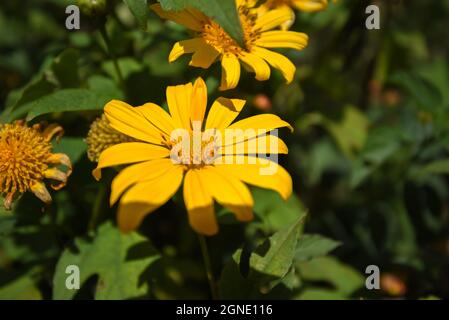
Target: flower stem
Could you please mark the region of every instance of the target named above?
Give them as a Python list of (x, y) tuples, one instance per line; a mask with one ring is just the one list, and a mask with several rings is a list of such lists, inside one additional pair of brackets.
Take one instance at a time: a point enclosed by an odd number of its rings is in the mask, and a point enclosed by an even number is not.
[(88, 231), (94, 231), (98, 223), (101, 213), (101, 205), (103, 201), (104, 197), (106, 193), (106, 187), (102, 184), (101, 183), (94, 203), (94, 205), (91, 217), (88, 226)]
[(204, 262), (207, 277), (210, 288), (212, 299), (213, 300), (218, 300), (218, 292), (216, 284), (216, 281), (213, 273), (211, 261), (205, 237), (201, 235), (198, 235), (198, 237), (202, 254)]
[(118, 77), (119, 83), (123, 91), (124, 89), (125, 91), (125, 84), (123, 76), (121, 70), (114, 52), (112, 48), (110, 39), (106, 29), (106, 25), (102, 25), (100, 29), (100, 32), (104, 41), (105, 42), (108, 53), (111, 58), (113, 62), (114, 67)]

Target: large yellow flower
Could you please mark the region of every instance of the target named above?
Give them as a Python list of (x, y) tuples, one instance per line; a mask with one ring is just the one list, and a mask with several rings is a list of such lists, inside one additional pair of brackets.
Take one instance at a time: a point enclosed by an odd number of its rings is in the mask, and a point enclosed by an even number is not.
[[(27, 126), (24, 121), (18, 121), (13, 124), (8, 124), (0, 125), (0, 194), (5, 195), (4, 204), (5, 209), (10, 209), (14, 198), (28, 191), (32, 192), (41, 200), (46, 203), (50, 203), (52, 200), (51, 196), (45, 185), (44, 180), (49, 179), (58, 181), (58, 183), (50, 186), (56, 190), (62, 188), (65, 184), (72, 171), (72, 166), (70, 160), (67, 155), (60, 153), (52, 153), (52, 146), (50, 141), (55, 134), (62, 134), (63, 130), (61, 126), (51, 125), (43, 130), (39, 124), (29, 127)], [(67, 172), (60, 171), (56, 166), (63, 165), (67, 167)]]
[(254, 72), (257, 80), (263, 81), (269, 79), (271, 71), (269, 65), (281, 71), (288, 84), (293, 80), (296, 69), (295, 65), (286, 57), (266, 48), (289, 48), (301, 50), (308, 44), (308, 36), (303, 33), (291, 31), (271, 30), (294, 18), (293, 13), (288, 7), (283, 7), (263, 13), (259, 12), (259, 9), (253, 7), (256, 1), (252, 0), (236, 0), (244, 36), (244, 47), (242, 47), (223, 30), (218, 24), (195, 9), (187, 9), (179, 12), (169, 11), (164, 11), (158, 3), (151, 8), (161, 17), (172, 20), (177, 23), (181, 24), (195, 32), (195, 38), (181, 41), (175, 44), (169, 56), (169, 61), (173, 62), (185, 53), (194, 53), (189, 65), (207, 69), (217, 60), (221, 61), (222, 69), (221, 90), (228, 90), (236, 87), (240, 78), (240, 61), (250, 71)]
[[(207, 87), (200, 77), (195, 83), (168, 87), (166, 92), (169, 113), (157, 105), (149, 103), (139, 107), (133, 107), (121, 101), (113, 100), (106, 105), (104, 110), (112, 128), (140, 141), (119, 144), (106, 149), (100, 156), (99, 163), (93, 174), (96, 179), (101, 179), (101, 168), (121, 165), (132, 164), (121, 171), (113, 181), (110, 202), (111, 206), (120, 199), (118, 211), (118, 224), (122, 231), (129, 231), (134, 229), (140, 224), (144, 217), (168, 201), (176, 192), (183, 182), (183, 194), (190, 224), (194, 230), (201, 234), (212, 235), (219, 232), (214, 210), (214, 201), (233, 212), (239, 221), (248, 221), (252, 219), (253, 198), (245, 183), (277, 191), (286, 200), (292, 192), (292, 180), (288, 173), (274, 161), (254, 156), (261, 148), (264, 154), (268, 146), (270, 154), (288, 153), (287, 147), (280, 139), (271, 134), (274, 129), (291, 126), (273, 114), (262, 114), (234, 122), (245, 104), (244, 100), (219, 98), (212, 104), (207, 117), (204, 122), (207, 103)], [(193, 149), (178, 149), (179, 143), (178, 132), (187, 133), (187, 142), (193, 141)], [(245, 135), (237, 134), (227, 141), (228, 132), (245, 132)], [(262, 170), (270, 167), (273, 171), (266, 175), (261, 175)], [(201, 143), (195, 147), (195, 139), (199, 134)], [(216, 139), (221, 135), (226, 139)]]

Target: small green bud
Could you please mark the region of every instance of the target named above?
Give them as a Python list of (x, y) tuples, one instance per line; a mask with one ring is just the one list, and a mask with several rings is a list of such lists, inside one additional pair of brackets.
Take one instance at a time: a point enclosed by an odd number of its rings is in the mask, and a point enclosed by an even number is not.
[(87, 16), (92, 18), (96, 18), (101, 17), (107, 14), (108, 10), (108, 0), (77, 0), (77, 4), (79, 7), (82, 13)]

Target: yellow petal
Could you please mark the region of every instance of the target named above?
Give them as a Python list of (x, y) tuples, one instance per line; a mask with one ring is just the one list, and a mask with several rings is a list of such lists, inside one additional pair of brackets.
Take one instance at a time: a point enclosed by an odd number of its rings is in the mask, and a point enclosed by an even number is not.
[(302, 50), (307, 46), (308, 42), (308, 36), (304, 33), (297, 32), (291, 31), (268, 31), (261, 34), (259, 39), (256, 40), (255, 44), (258, 46), (270, 48), (290, 48), (298, 50)]
[(250, 117), (249, 117), (236, 122), (228, 127), (230, 129), (243, 129), (241, 130), (252, 129), (257, 130), (261, 129), (265, 129), (265, 131), (271, 131), (271, 130), (283, 127), (288, 127), (292, 132), (293, 130), (290, 124), (280, 118), (276, 115), (272, 114), (262, 114)]
[(208, 186), (220, 186), (216, 188), (213, 187), (209, 188), (213, 198), (224, 207), (225, 207), (235, 214), (237, 219), (240, 221), (249, 221), (253, 219), (253, 213), (252, 209), (254, 204), (252, 196), (246, 185), (242, 183), (239, 179), (232, 175), (226, 175), (223, 170), (218, 170), (212, 166), (203, 168), (199, 172), (202, 178)]
[(52, 187), (54, 190), (58, 190), (65, 186), (67, 181), (67, 174), (63, 172), (56, 168), (50, 168), (44, 171), (44, 177), (46, 178), (55, 180), (60, 181), (60, 183), (56, 185), (52, 185)]
[(229, 99), (220, 97), (213, 103), (208, 115), (205, 128), (208, 129), (224, 129), (230, 125), (240, 113), (246, 102), (245, 100), (233, 99)]
[(218, 226), (214, 210), (213, 199), (209, 191), (212, 187), (206, 184), (201, 178), (199, 170), (189, 170), (186, 174), (184, 182), (184, 187), (183, 191), (185, 204), (188, 212), (189, 223), (196, 232), (206, 235), (215, 235), (218, 231)]
[(51, 195), (49, 193), (44, 183), (39, 182), (35, 182), (30, 188), (34, 195), (42, 201), (47, 204), (51, 203), (52, 201)]
[(253, 47), (253, 52), (259, 56), (264, 59), (272, 66), (276, 69), (280, 70), (283, 76), (286, 80), (287, 84), (293, 81), (296, 70), (295, 66), (289, 59), (284, 56), (280, 54), (263, 48), (257, 47)]
[(198, 121), (203, 122), (206, 109), (207, 105), (208, 95), (207, 91), (207, 87), (205, 83), (202, 78), (198, 78), (195, 82), (193, 86), (192, 92), (191, 111), (191, 121)]
[(263, 188), (274, 190), (280, 194), (283, 199), (288, 199), (292, 192), (292, 179), (286, 170), (275, 162), (263, 159), (246, 156), (224, 156), (221, 164), (214, 164), (215, 168), (221, 171), (225, 176), (232, 175), (246, 183)]
[(185, 40), (175, 43), (169, 55), (168, 61), (171, 63), (175, 61), (181, 56), (187, 53), (192, 53), (196, 51), (201, 49), (204, 45), (205, 43), (203, 39), (201, 38), (195, 38), (191, 39)]
[(203, 40), (202, 41), (195, 50), (195, 51), (189, 64), (191, 66), (207, 69), (215, 62), (219, 54), (219, 52), (212, 46), (208, 44)]
[(266, 134), (270, 131), (278, 128), (287, 127), (293, 131), (293, 128), (286, 122), (277, 116), (272, 114), (262, 114), (243, 119), (230, 125), (222, 135), (222, 142), (224, 146), (227, 146), (240, 143), (254, 138), (258, 136)]
[(139, 142), (129, 142), (115, 145), (103, 151), (100, 156), (97, 167), (92, 173), (95, 179), (99, 180), (101, 177), (101, 169), (108, 167), (139, 162), (168, 157), (170, 152), (166, 147)]
[(162, 139), (161, 132), (155, 127), (135, 108), (123, 102), (117, 100), (113, 100), (107, 103), (104, 109), (105, 114), (111, 126), (111, 127), (124, 134), (139, 140), (141, 140), (155, 144), (162, 144)]
[(167, 87), (166, 94), (168, 107), (171, 115), (175, 123), (176, 129), (191, 129), (190, 121), (191, 107), (192, 91), (193, 85), (190, 83), (184, 85), (172, 86)]
[(281, 139), (274, 135), (265, 134), (245, 140), (235, 144), (223, 145), (222, 150), (222, 154), (228, 155), (237, 154), (241, 155), (248, 154), (256, 154), (260, 155), (275, 154), (288, 154), (288, 148), (284, 142)]
[(327, 0), (293, 0), (293, 3), (297, 9), (306, 12), (312, 12), (319, 11), (323, 10), (327, 8), (328, 2)]
[(71, 175), (72, 171), (72, 164), (70, 159), (66, 154), (60, 153), (54, 153), (56, 154), (51, 154), (47, 160), (48, 163), (62, 165), (66, 166), (67, 168), (66, 176), (68, 177)]
[(293, 11), (287, 6), (282, 6), (280, 8), (268, 11), (267, 13), (257, 18), (257, 20), (254, 28), (256, 29), (260, 28), (260, 31), (264, 31), (272, 29), (281, 25), (287, 22), (294, 20), (295, 16)]
[(173, 166), (157, 179), (146, 182), (138, 183), (127, 191), (121, 199), (119, 206), (117, 219), (119, 227), (123, 232), (127, 232), (136, 229), (140, 224), (145, 216), (157, 209), (169, 200), (177, 191), (182, 181), (183, 173), (183, 168), (180, 166)]
[(222, 63), (222, 70), (221, 85), (219, 89), (223, 91), (226, 90), (232, 89), (236, 87), (239, 81), (240, 77), (240, 64), (236, 56), (232, 54), (225, 54), (222, 58), (221, 65)]
[(258, 0), (236, 0), (236, 3), (237, 7), (244, 5), (245, 6), (249, 8), (252, 8), (257, 4)]
[[(206, 19), (201, 13), (194, 9), (185, 10), (179, 11), (167, 11), (163, 10), (160, 4), (155, 4), (150, 6), (151, 9), (162, 18), (166, 19), (171, 20), (188, 28), (195, 31), (201, 31), (203, 27), (204, 22)], [(202, 16), (204, 17), (203, 22), (197, 18)], [(192, 14), (192, 12), (193, 11), (196, 13)]]
[(249, 66), (252, 71), (255, 72), (255, 76), (257, 80), (262, 81), (268, 80), (270, 77), (270, 72), (271, 74), (270, 68), (266, 62), (261, 58), (254, 54), (250, 53), (243, 53), (240, 58), (245, 64)]
[(174, 129), (175, 131), (175, 125), (173, 120), (171, 117), (164, 109), (157, 105), (152, 103), (147, 103), (142, 106), (134, 108), (143, 115), (148, 122), (149, 122), (168, 138)]
[(157, 159), (148, 161), (130, 166), (124, 169), (116, 176), (112, 182), (111, 188), (110, 203), (111, 206), (117, 201), (124, 191), (134, 184), (141, 182), (152, 180), (159, 178), (170, 169), (173, 165), (172, 161), (168, 157), (163, 159)]

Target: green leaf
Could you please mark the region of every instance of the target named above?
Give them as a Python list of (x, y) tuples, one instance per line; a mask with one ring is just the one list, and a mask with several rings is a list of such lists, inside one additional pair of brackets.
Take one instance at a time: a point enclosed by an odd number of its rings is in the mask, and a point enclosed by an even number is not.
[(53, 153), (63, 153), (69, 156), (70, 160), (71, 160), (72, 164), (76, 163), (86, 151), (87, 145), (84, 140), (84, 138), (74, 137), (62, 137), (60, 141), (54, 144)]
[(123, 94), (113, 81), (107, 78), (99, 76), (92, 76), (88, 81), (89, 89), (82, 88), (78, 89), (64, 89), (48, 94), (22, 105), (11, 113), (7, 119), (12, 120), (22, 118), (28, 113), (27, 120), (31, 120), (37, 116), (53, 112), (81, 111), (86, 110), (98, 110), (103, 108), (106, 103), (113, 99), (123, 99)]
[(417, 104), (420, 109), (428, 111), (434, 113), (436, 108), (437, 109), (442, 106), (443, 100), (442, 95), (436, 86), (432, 83), (418, 74), (411, 72), (399, 72), (392, 75), (390, 81), (394, 84), (401, 86), (413, 99)]
[(54, 61), (52, 65), (51, 69), (59, 84), (63, 88), (74, 88), (80, 86), (80, 81), (78, 69), (79, 69), (78, 63), (79, 57), (79, 51), (71, 48), (62, 52)]
[(438, 160), (428, 164), (422, 168), (422, 173), (431, 174), (449, 174), (449, 159), (445, 159), (441, 160)]
[(127, 234), (122, 233), (109, 222), (99, 227), (98, 233), (93, 240), (79, 239), (75, 240), (76, 251), (67, 248), (61, 256), (57, 264), (53, 282), (53, 299), (72, 299), (77, 291), (67, 289), (65, 283), (68, 276), (65, 272), (67, 266), (72, 265), (78, 266), (80, 270), (80, 283), (82, 284), (89, 278), (95, 275), (99, 276), (95, 294), (95, 299), (125, 299), (141, 297), (148, 293), (148, 283), (141, 283), (140, 278), (143, 272), (160, 257), (148, 239), (134, 232)]
[[(128, 57), (124, 57), (117, 60), (118, 65), (124, 78), (126, 79), (132, 74), (143, 70), (146, 66), (141, 63), (137, 60), (133, 58)], [(114, 63), (111, 59), (102, 63), (102, 69), (109, 75), (118, 83), (119, 79), (114, 66)]]
[(240, 266), (242, 251), (241, 249), (238, 249), (233, 255), (230, 261), (226, 263), (221, 274), (219, 285), (219, 295), (221, 299), (247, 299), (253, 296), (257, 296), (258, 293), (251, 281), (243, 276), (240, 271)]
[(188, 7), (196, 8), (215, 21), (234, 39), (238, 42), (240, 46), (244, 45), (243, 33), (237, 8), (234, 0), (158, 0), (164, 10), (171, 10), (178, 11)]
[(348, 297), (364, 285), (364, 278), (358, 271), (347, 265), (342, 263), (335, 258), (328, 256), (323, 257), (319, 257), (309, 261), (297, 263), (298, 270), (303, 280), (321, 282), (327, 282), (334, 288), (334, 292), (343, 296), (344, 297)]
[[(296, 279), (292, 279), (292, 266), (300, 230), (303, 223), (303, 218), (300, 218), (285, 228), (277, 232), (265, 241), (253, 252), (249, 256), (243, 254), (241, 249), (237, 250), (233, 255), (231, 260), (224, 267), (220, 280), (220, 297), (224, 299), (237, 299), (260, 298), (260, 295), (267, 293), (284, 279), (287, 284), (293, 286)], [(242, 275), (241, 268), (246, 268), (249, 262), (249, 270), (247, 278)]]
[(77, 111), (101, 109), (106, 103), (113, 98), (109, 96), (100, 96), (88, 89), (64, 89), (39, 99), (28, 104), (26, 106), (29, 111), (26, 119), (29, 121), (40, 115), (55, 112)]
[(24, 274), (10, 282), (3, 284), (0, 281), (0, 300), (41, 300), (42, 298), (41, 293), (37, 287), (35, 282), (30, 274)]
[(251, 255), (249, 260), (250, 266), (249, 278), (263, 286), (274, 280), (283, 278), (288, 272), (292, 265), (296, 250), (299, 235), (303, 222), (303, 216), (294, 223), (276, 233), (261, 244)]
[(346, 156), (350, 157), (354, 155), (354, 153), (362, 148), (366, 140), (369, 122), (366, 116), (356, 108), (351, 106), (347, 106), (344, 111), (343, 117), (340, 122), (335, 122), (327, 121), (326, 126), (340, 147), (342, 151)]
[(301, 291), (295, 298), (295, 299), (300, 300), (344, 300), (346, 299), (345, 295), (339, 292), (337, 292), (331, 289), (328, 289), (313, 287), (309, 288), (307, 288)]
[(296, 250), (295, 261), (304, 261), (312, 259), (316, 257), (323, 256), (327, 254), (333, 250), (341, 244), (340, 242), (327, 238), (317, 234), (304, 234), (299, 240)]
[(251, 190), (255, 200), (254, 211), (257, 216), (262, 220), (267, 232), (271, 232), (279, 230), (288, 225), (290, 225), (300, 218), (305, 217), (306, 211), (297, 196), (293, 194), (287, 201), (284, 201), (277, 192), (270, 190), (258, 188), (252, 188)]
[(145, 0), (124, 0), (124, 2), (129, 8), (132, 13), (136, 19), (139, 25), (143, 30), (147, 30), (148, 11), (149, 11), (147, 3), (149, 1)]

